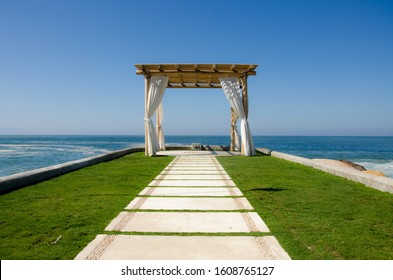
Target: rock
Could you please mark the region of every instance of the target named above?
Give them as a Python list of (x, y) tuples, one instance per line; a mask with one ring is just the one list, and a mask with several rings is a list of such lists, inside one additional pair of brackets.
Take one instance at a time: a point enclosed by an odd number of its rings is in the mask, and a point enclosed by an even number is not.
[(351, 168), (352, 170), (352, 167), (344, 163), (337, 160), (327, 159), (311, 159), (315, 162), (317, 162), (323, 164), (327, 164), (342, 168)]
[(367, 171), (362, 171), (365, 173), (377, 176), (381, 176), (386, 177), (386, 175), (382, 172), (374, 170), (365, 170)]
[(192, 143), (191, 145), (191, 149), (194, 150), (201, 150), (202, 148), (202, 147), (201, 143)]
[(265, 155), (269, 155), (270, 156), (272, 151), (273, 150), (271, 150), (267, 148), (257, 148), (258, 151)]
[(229, 151), (230, 149), (230, 147), (229, 146), (217, 145), (203, 145), (202, 148), (202, 150), (215, 151)]
[(344, 163), (349, 166), (359, 171), (367, 171), (367, 169), (360, 165), (347, 160), (340, 159), (339, 161)]

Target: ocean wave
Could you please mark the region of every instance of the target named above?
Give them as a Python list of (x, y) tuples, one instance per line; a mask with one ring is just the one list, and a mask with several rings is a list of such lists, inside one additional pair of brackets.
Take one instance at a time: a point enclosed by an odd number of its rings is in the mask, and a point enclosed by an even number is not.
[(63, 145), (17, 144), (7, 144), (5, 145), (0, 145), (0, 177), (14, 174), (34, 169), (48, 166), (89, 157), (98, 155), (110, 152), (111, 150), (103, 148), (89, 146), (69, 145)]
[(374, 170), (382, 172), (387, 176), (393, 178), (393, 160), (373, 160), (375, 161), (369, 160), (365, 160), (359, 161), (359, 160), (355, 162), (365, 167), (366, 169), (370, 170)]
[(41, 153), (43, 154), (55, 152), (67, 153), (71, 152), (72, 153), (80, 153), (88, 155), (106, 153), (112, 151), (108, 149), (94, 147), (90, 146), (67, 145), (33, 144), (2, 144), (0, 147), (0, 153), (12, 153), (15, 155), (21, 155), (19, 154), (28, 155), (37, 155)]
[(16, 151), (14, 150), (4, 150), (0, 149), (0, 153), (12, 153)]

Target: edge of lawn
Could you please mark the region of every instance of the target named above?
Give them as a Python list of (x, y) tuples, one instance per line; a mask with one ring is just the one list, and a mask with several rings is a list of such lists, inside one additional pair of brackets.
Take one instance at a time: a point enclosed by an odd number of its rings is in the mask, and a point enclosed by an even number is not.
[(220, 162), (229, 175), (270, 229), (271, 234), (275, 236), (283, 247), (293, 259), (355, 259), (359, 260), (368, 259), (393, 259), (393, 219), (391, 213), (393, 213), (393, 198), (392, 194), (376, 190), (355, 182), (318, 170), (300, 164), (259, 154), (254, 157), (217, 157)]
[(72, 259), (110, 223), (142, 189), (146, 187), (174, 157), (147, 157), (142, 153), (134, 153), (111, 161), (97, 164), (0, 196), (0, 259), (39, 259), (43, 260)]

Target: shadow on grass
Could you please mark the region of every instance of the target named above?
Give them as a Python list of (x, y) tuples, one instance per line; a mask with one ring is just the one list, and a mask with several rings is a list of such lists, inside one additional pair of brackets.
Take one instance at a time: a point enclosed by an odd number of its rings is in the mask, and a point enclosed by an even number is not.
[(282, 188), (276, 188), (270, 187), (268, 188), (258, 188), (250, 189), (250, 191), (260, 191), (273, 192), (277, 192), (286, 190), (288, 189)]

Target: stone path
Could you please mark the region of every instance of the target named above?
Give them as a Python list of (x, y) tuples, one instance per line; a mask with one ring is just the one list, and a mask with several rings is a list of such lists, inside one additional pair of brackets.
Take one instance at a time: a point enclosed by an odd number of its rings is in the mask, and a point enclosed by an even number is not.
[[(237, 187), (214, 156), (196, 155), (192, 156), (177, 156), (105, 229), (108, 234), (100, 234), (77, 255), (76, 259), (134, 259), (138, 260), (171, 259), (199, 259), (203, 260), (214, 259), (222, 260), (227, 259), (264, 259), (273, 260), (290, 258), (273, 236), (269, 235), (269, 229)], [(252, 236), (259, 232), (259, 236)]]

